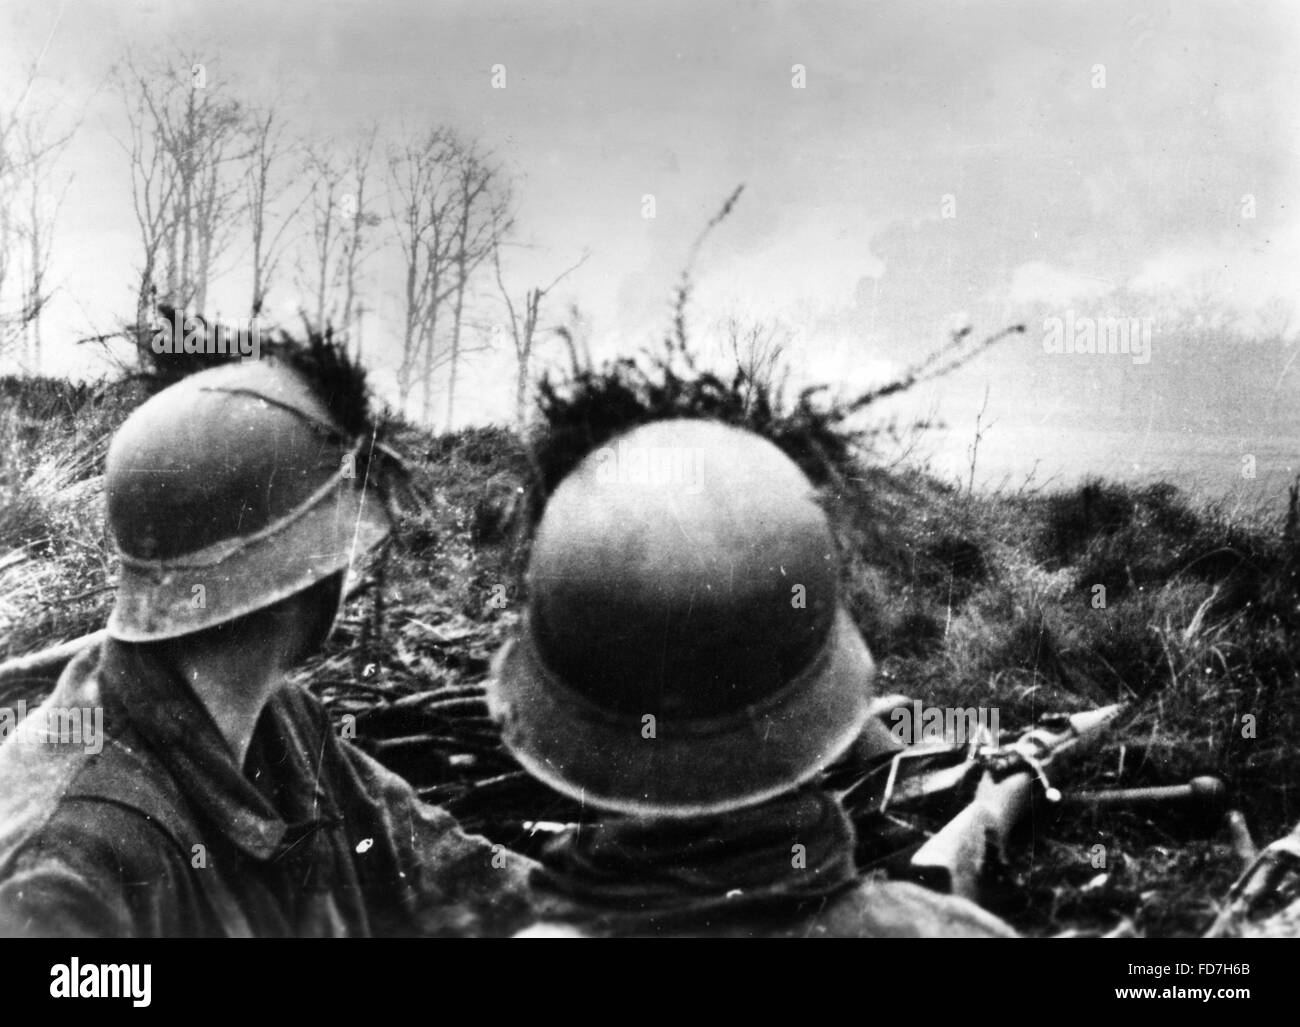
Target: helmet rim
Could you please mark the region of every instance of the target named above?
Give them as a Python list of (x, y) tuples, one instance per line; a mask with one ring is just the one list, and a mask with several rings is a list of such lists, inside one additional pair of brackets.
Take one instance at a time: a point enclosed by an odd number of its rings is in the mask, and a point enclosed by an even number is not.
[[(107, 625), (108, 636), (123, 642), (154, 642), (192, 634), (266, 608), (342, 570), (351, 569), (357, 558), (379, 545), (391, 532), (391, 524), (382, 503), (367, 489), (359, 489), (342, 479), (332, 495), (293, 512), (278, 531), (261, 533), (213, 564), (195, 564), (183, 556), (174, 559), (151, 561), (129, 558), (121, 560), (116, 601)], [(202, 606), (194, 606), (194, 585), (204, 586)]]
[(557, 791), (588, 804), (627, 814), (681, 817), (721, 813), (766, 801), (806, 783), (858, 740), (872, 712), (874, 665), (868, 647), (845, 610), (839, 607), (821, 653), (777, 695), (708, 723), (686, 720), (676, 726), (657, 716), (654, 739), (643, 738), (641, 717), (597, 715), (572, 699), (541, 657), (526, 619), (515, 638), (498, 653), (488, 685), (489, 710), (501, 725), (504, 742), (527, 771)]

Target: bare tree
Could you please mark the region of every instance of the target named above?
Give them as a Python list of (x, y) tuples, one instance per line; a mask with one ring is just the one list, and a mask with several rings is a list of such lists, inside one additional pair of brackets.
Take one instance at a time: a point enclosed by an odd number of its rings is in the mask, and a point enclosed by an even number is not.
[(262, 313), (265, 300), (287, 244), (286, 234), (306, 201), (305, 197), (286, 213), (277, 214), (275, 208), (289, 191), (288, 185), (277, 173), (289, 151), (283, 124), (277, 121), (274, 107), (249, 113), (246, 125), (249, 153), (245, 177), (246, 201), (252, 245), (251, 261), (252, 285), (250, 312), (255, 317)]
[(26, 322), (28, 314), (21, 299), (15, 309), (10, 309), (8, 285), (19, 260), (17, 227), (21, 213), (14, 199), (18, 183), (24, 171), (24, 162), (16, 145), (22, 108), (31, 90), (34, 74), (30, 76), (22, 93), (11, 109), (3, 114), (0, 123), (0, 305), (0, 352), (8, 348), (8, 344)]
[(57, 218), (73, 176), (70, 172), (57, 183), (53, 166), (72, 137), (72, 132), (52, 141), (46, 139), (44, 126), (30, 121), (25, 127), (23, 152), (26, 159), (26, 223), (20, 226), (18, 235), (25, 241), (27, 253), (26, 280), (23, 292), (23, 307), (27, 314), (25, 332), (27, 339), (26, 356), (33, 371), (39, 373), (42, 362), (42, 314), (51, 294), (46, 283)]
[[(7, 111), (0, 110), (0, 353), (21, 337), (24, 342), (20, 363), (38, 371), (42, 360), (41, 316), (50, 295), (47, 279), (55, 222), (72, 175), (62, 176), (56, 171), (58, 162), (78, 126), (56, 129), (52, 110), (28, 105), (37, 70), (34, 64), (18, 98)], [(11, 305), (12, 294), (17, 293), (17, 302)]]
[(329, 297), (344, 231), (343, 195), (345, 191), (344, 173), (336, 157), (324, 146), (310, 146), (307, 151), (304, 169), (310, 177), (310, 188), (306, 203), (310, 224), (310, 291), (314, 321), (317, 328), (322, 328), (329, 317)]
[(480, 348), (472, 345), (464, 331), (475, 277), (514, 222), (509, 212), (510, 194), (503, 173), (474, 145), (447, 128), (435, 128), (388, 151), (389, 216), (404, 261), (405, 278), (401, 360), (398, 371), (399, 398), (404, 406), (417, 383), (421, 386), (421, 419), (430, 424), (434, 373), (448, 365), (447, 424), (454, 418), (457, 377), (463, 358)]
[(498, 253), (500, 243), (513, 227), (513, 216), (509, 213), (510, 197), (501, 172), (472, 144), (459, 146), (454, 154), (456, 197), (455, 216), (455, 244), (453, 248), (454, 286), (451, 298), (451, 335), (448, 357), (449, 370), (447, 395), (446, 428), (450, 430), (453, 423), (458, 370), (465, 352), (462, 342), (465, 300), (471, 277), (487, 258)]
[(369, 176), (378, 127), (373, 124), (352, 149), (349, 167), (353, 192), (344, 195), (344, 214), (349, 215), (341, 263), (340, 276), (342, 280), (343, 298), (340, 325), (346, 332), (351, 332), (355, 318), (358, 322), (363, 311), (359, 304), (358, 294), (360, 273), (371, 244), (370, 231), (381, 225), (381, 218), (371, 208), (368, 194)]
[(163, 303), (180, 311), (205, 312), (210, 284), (218, 274), (217, 263), (231, 245), (244, 216), (245, 161), (251, 152), (246, 133), (246, 110), (193, 54), (181, 64), (140, 63), (128, 54), (116, 69), (117, 86), (126, 108), (130, 136), (123, 143), (131, 166), (134, 209), (144, 253), (137, 290), (135, 341), (141, 361), (148, 360), (147, 345), (155, 303)]
[(123, 92), (140, 100), (138, 105), (140, 130), (161, 153), (165, 177), (170, 179), (161, 247), (165, 262), (163, 299), (179, 309), (204, 310), (218, 259), (230, 245), (243, 212), (240, 165), (250, 152), (244, 134), (246, 112), (241, 102), (228, 96), (224, 84), (209, 74), (209, 67), (192, 54), (182, 66), (166, 65), (139, 66), (129, 57), (123, 62)]
[(548, 294), (565, 278), (583, 265), (590, 255), (587, 251), (572, 265), (558, 275), (545, 287), (535, 287), (524, 294), (521, 310), (512, 298), (503, 278), (500, 262), (500, 246), (493, 248), (493, 264), (496, 280), (508, 317), (508, 324), (516, 360), (515, 403), (515, 422), (521, 430), (525, 423), (528, 385), (531, 377), (531, 360), (539, 332), (542, 304)]
[(340, 159), (329, 144), (309, 148), (306, 169), (312, 182), (306, 203), (309, 214), (311, 250), (310, 287), (316, 323), (322, 326), (328, 322), (350, 334), (363, 312), (360, 296), (362, 266), (373, 248), (373, 230), (383, 222), (373, 208), (370, 173), (377, 130), (373, 125), (352, 148), (346, 160)]
[(397, 377), (399, 401), (404, 409), (417, 378), (422, 382), (422, 409), (425, 422), (429, 420), (433, 371), (441, 362), (435, 343), (440, 310), (455, 290), (454, 271), (455, 207), (457, 196), (454, 159), (459, 145), (448, 129), (434, 129), (415, 140), (389, 150), (390, 216), (405, 265), (402, 352)]
[(118, 141), (128, 156), (131, 171), (133, 209), (140, 237), (142, 256), (136, 295), (135, 343), (140, 361), (144, 361), (157, 291), (156, 284), (160, 262), (173, 222), (172, 198), (175, 192), (177, 179), (162, 142), (152, 128), (152, 118), (144, 90), (134, 88), (135, 79), (124, 69), (118, 69), (118, 87), (125, 103), (129, 133), (127, 139)]

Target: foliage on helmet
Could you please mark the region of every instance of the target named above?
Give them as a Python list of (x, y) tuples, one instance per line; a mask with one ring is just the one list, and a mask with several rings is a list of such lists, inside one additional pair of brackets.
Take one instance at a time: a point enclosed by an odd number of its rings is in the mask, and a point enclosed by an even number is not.
[(676, 289), (672, 323), (659, 352), (647, 350), (638, 358), (620, 358), (598, 368), (579, 366), (576, 355), (571, 373), (555, 377), (548, 373), (539, 382), (539, 406), (543, 421), (531, 442), (535, 474), (530, 505), (534, 524), (553, 489), (585, 456), (615, 436), (650, 421), (678, 418), (711, 419), (756, 433), (775, 443), (818, 485), (837, 482), (853, 471), (857, 451), (870, 445), (879, 436), (898, 437), (894, 422), (874, 426), (850, 425), (850, 419), (877, 401), (950, 373), (1011, 334), (1024, 332), (1024, 325), (1015, 325), (975, 343), (966, 327), (922, 360), (883, 384), (849, 399), (835, 396), (824, 383), (805, 387), (789, 405), (779, 384), (753, 379), (740, 367), (729, 380), (699, 368), (688, 344), (686, 309), (692, 290), (694, 264), (707, 237), (732, 211), (744, 188), (733, 192), (695, 240)]

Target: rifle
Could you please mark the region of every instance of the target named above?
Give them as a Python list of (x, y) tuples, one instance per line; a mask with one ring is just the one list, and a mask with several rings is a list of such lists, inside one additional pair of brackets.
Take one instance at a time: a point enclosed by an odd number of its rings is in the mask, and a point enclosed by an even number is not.
[[(1049, 780), (1076, 756), (1090, 748), (1107, 733), (1128, 707), (1118, 704), (1083, 713), (1050, 715), (1010, 744), (1000, 746), (981, 740), (965, 746), (946, 743), (921, 743), (902, 750), (861, 777), (840, 796), (852, 815), (870, 820), (860, 826), (860, 845), (867, 844), (868, 864), (875, 862), (867, 836), (873, 831), (898, 836), (897, 812), (941, 805), (952, 817), (934, 834), (924, 839), (906, 864), (900, 867), (896, 856), (880, 860), (897, 872), (931, 888), (977, 900), (988, 862), (1003, 859), (1011, 832), (1029, 811), (1036, 792), (1054, 803), (1062, 797)], [(900, 770), (905, 761), (911, 765), (906, 773)], [(914, 827), (902, 832), (916, 836)]]
[(1060, 715), (1029, 731), (1010, 745), (976, 753), (971, 757), (983, 766), (972, 801), (919, 849), (911, 859), (911, 872), (918, 881), (934, 888), (976, 900), (990, 854), (1000, 862), (1012, 830), (1027, 813), (1038, 786), (1046, 799), (1054, 803), (1062, 797), (1047, 776), (1096, 743), (1124, 711), (1124, 704), (1117, 704), (1075, 715)]

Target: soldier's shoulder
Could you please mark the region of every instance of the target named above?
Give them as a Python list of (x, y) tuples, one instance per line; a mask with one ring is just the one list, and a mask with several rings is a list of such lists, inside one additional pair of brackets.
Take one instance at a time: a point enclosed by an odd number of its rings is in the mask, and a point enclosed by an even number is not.
[(175, 782), (148, 748), (141, 744), (130, 722), (120, 722), (110, 732), (96, 719), (93, 733), (68, 731), (67, 714), (105, 708), (99, 680), (99, 646), (82, 653), (66, 668), (51, 695), (25, 718), (19, 730), (0, 747), (0, 835), (0, 877), (7, 876), (20, 854), (28, 861), (63, 852), (91, 861), (114, 858), (119, 864), (152, 865), (160, 855), (158, 832), (178, 839), (192, 834), (192, 822)]
[(146, 753), (114, 739), (100, 753), (75, 759), (42, 759), (49, 754), (41, 749), (23, 764), (27, 772), (17, 780), (10, 780), (11, 791), (3, 804), (5, 817), (0, 835), (0, 873), (21, 855), (28, 860), (42, 854), (77, 853), (87, 861), (105, 860), (127, 872), (143, 872), (184, 853), (184, 840), (196, 833), (192, 817), (174, 784)]
[(42, 861), (48, 858), (74, 862), (89, 867), (102, 866), (114, 876), (132, 880), (151, 880), (188, 859), (188, 852), (176, 836), (175, 827), (135, 806), (90, 796), (69, 796), (59, 803), (49, 818), (29, 836), (17, 856), (15, 865)]
[(174, 904), (174, 897), (190, 889), (187, 857), (160, 823), (137, 809), (113, 802), (70, 798), (60, 802), (47, 820), (24, 837), (0, 873), (0, 937), (15, 935), (120, 937), (150, 931), (148, 924), (165, 922), (156, 914)]
[(1001, 919), (966, 899), (938, 893), (910, 882), (868, 878), (827, 906), (816, 920), (812, 933), (866, 937), (1017, 937), (1018, 933)]
[(952, 937), (978, 938), (1019, 937), (1014, 929), (999, 918), (966, 899), (940, 894), (908, 882), (866, 879), (810, 908), (806, 903), (798, 914), (766, 914), (729, 916), (703, 915), (695, 921), (682, 921), (667, 929), (656, 929), (645, 919), (637, 919), (634, 926), (589, 910), (538, 907), (539, 917), (515, 937), (598, 937), (626, 934), (641, 936), (667, 935), (744, 937), (855, 938)]

